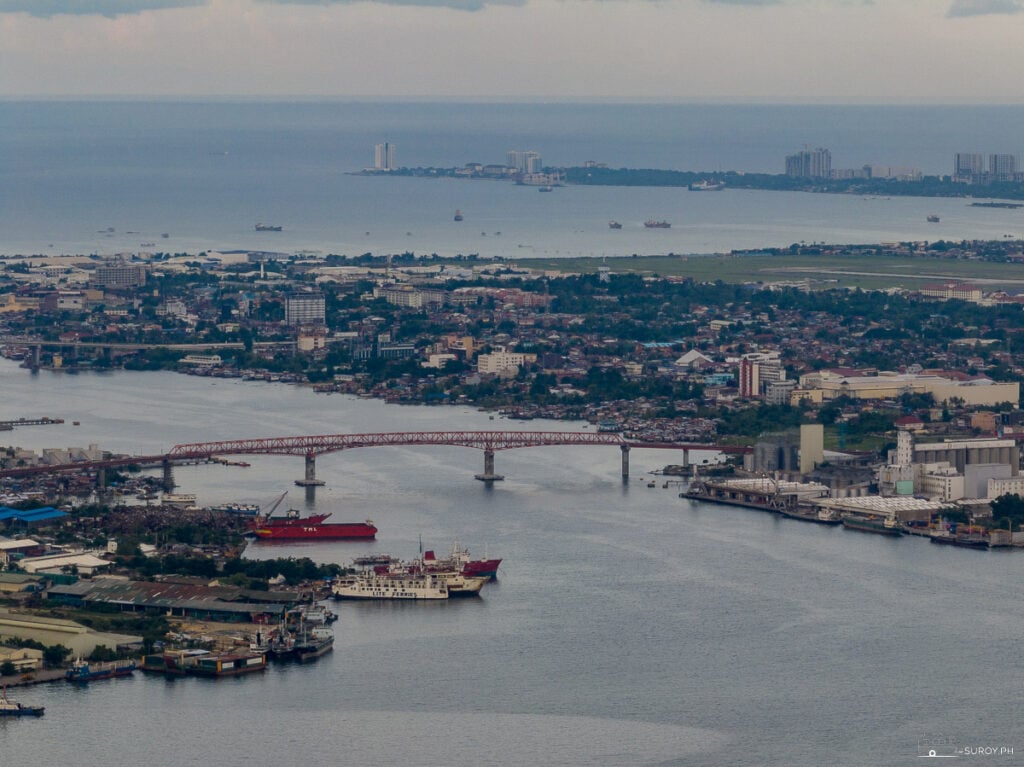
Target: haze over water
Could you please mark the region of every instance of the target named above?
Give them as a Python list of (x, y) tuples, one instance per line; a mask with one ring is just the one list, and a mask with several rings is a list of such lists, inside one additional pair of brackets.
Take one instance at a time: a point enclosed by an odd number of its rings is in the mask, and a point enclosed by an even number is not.
[[(1024, 107), (854, 107), (615, 104), (548, 104), (196, 101), (6, 101), (0, 116), (0, 254), (103, 254), (145, 251), (190, 252), (239, 248), (358, 256), (364, 252), (523, 257), (599, 256), (718, 252), (808, 242), (847, 243), (1024, 236), (1021, 212), (973, 208), (959, 199), (885, 198), (730, 190), (708, 195), (667, 188), (565, 187), (549, 195), (505, 182), (347, 176), (371, 164), (375, 142), (394, 142), (399, 166), (454, 167), (468, 162), (503, 163), (508, 149), (533, 149), (553, 166), (581, 165), (590, 160), (618, 167), (781, 173), (785, 156), (807, 145), (829, 147), (836, 168), (858, 168), (867, 163), (918, 167), (926, 174), (949, 174), (956, 151), (1018, 153)], [(645, 230), (641, 223), (650, 218), (669, 220), (671, 230)], [(256, 222), (283, 226), (281, 233), (253, 231)], [(925, 222), (929, 213), (940, 214), (940, 225)], [(609, 230), (608, 220), (621, 221), (623, 230)], [(452, 220), (456, 208), (466, 217), (460, 224)]]

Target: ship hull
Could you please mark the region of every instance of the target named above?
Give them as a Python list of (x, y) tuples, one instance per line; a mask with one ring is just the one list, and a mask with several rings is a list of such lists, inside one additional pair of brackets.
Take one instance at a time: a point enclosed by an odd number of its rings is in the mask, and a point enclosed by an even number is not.
[(845, 517), (841, 520), (844, 528), (857, 531), (892, 536), (899, 536), (903, 535), (903, 531), (899, 528), (893, 527), (887, 527), (881, 522), (876, 522), (865, 520), (855, 520)]
[(133, 661), (128, 663), (94, 666), (86, 665), (66, 671), (66, 680), (72, 682), (87, 682), (128, 676), (132, 675), (137, 666)]
[(296, 524), (256, 526), (251, 532), (260, 540), (329, 540), (356, 539), (374, 539), (377, 531), (377, 527), (363, 523), (322, 523), (318, 524)]

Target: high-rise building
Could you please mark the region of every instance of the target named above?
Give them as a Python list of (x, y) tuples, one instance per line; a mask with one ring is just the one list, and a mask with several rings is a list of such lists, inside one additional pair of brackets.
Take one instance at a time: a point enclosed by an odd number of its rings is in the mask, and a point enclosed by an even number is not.
[(831, 176), (831, 154), (828, 149), (816, 148), (812, 150), (806, 149), (786, 157), (785, 164), (785, 171), (787, 176), (807, 178), (827, 178)]
[(374, 170), (382, 170), (391, 171), (396, 169), (395, 158), (395, 145), (389, 142), (375, 144), (374, 157)]
[(969, 178), (981, 175), (984, 171), (983, 159), (983, 155), (979, 153), (957, 153), (955, 156), (954, 171), (954, 177)]
[(290, 326), (315, 325), (325, 325), (325, 318), (326, 304), (324, 294), (317, 292), (303, 292), (301, 293), (293, 293), (286, 296), (286, 324)]
[(521, 173), (540, 173), (543, 168), (542, 160), (540, 154), (534, 151), (509, 150), (506, 156), (506, 166), (514, 168)]
[(1009, 154), (989, 154), (989, 174), (996, 180), (1011, 180), (1017, 171), (1017, 156)]

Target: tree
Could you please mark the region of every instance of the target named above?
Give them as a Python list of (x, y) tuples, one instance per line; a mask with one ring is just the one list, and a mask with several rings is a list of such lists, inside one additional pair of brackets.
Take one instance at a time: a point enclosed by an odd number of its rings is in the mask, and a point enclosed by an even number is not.
[(17, 669), (13, 662), (9, 660), (5, 660), (0, 666), (0, 676), (9, 676), (13, 675), (17, 673)]
[(43, 651), (43, 659), (45, 664), (50, 667), (58, 667), (62, 665), (67, 657), (72, 653), (71, 649), (59, 644), (47, 646)]

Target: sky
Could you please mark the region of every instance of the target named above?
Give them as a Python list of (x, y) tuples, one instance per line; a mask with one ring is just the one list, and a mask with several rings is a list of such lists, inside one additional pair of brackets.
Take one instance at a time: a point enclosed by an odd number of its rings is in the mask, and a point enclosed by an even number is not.
[(1024, 0), (0, 0), (0, 97), (169, 96), (514, 99), (580, 101), (632, 99), (671, 102), (857, 104), (1024, 104)]

